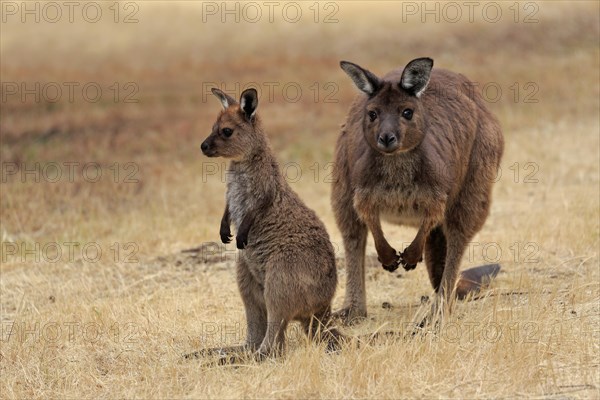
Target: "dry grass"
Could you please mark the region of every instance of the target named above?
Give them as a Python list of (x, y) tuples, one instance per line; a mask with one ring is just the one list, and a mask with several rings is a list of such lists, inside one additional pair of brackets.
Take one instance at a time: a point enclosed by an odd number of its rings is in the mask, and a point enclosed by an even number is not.
[[(599, 161), (599, 7), (597, 2), (539, 3), (538, 24), (513, 23), (509, 3), (501, 3), (505, 19), (489, 24), (476, 14), (475, 22), (421, 24), (418, 15), (402, 23), (402, 3), (339, 3), (338, 24), (312, 23), (311, 3), (300, 3), (305, 17), (295, 25), (276, 17), (274, 23), (220, 23), (217, 16), (203, 23), (200, 3), (140, 3), (137, 24), (114, 24), (109, 17), (98, 23), (21, 23), (13, 18), (1, 25), (2, 83), (99, 82), (106, 93), (98, 103), (81, 101), (38, 102), (11, 96), (2, 101), (0, 124), (3, 181), (1, 186), (0, 389), (1, 398), (250, 398), (547, 397), (598, 397), (600, 384)], [(351, 345), (338, 354), (328, 354), (290, 329), (291, 342), (285, 358), (235, 367), (206, 367), (197, 362), (181, 362), (180, 355), (198, 347), (243, 341), (243, 310), (232, 271), (236, 251), (217, 252), (209, 245), (201, 258), (180, 251), (216, 240), (223, 201), (224, 185), (217, 175), (202, 177), (213, 165), (199, 154), (198, 146), (208, 132), (220, 105), (203, 95), (203, 83), (266, 82), (297, 82), (304, 92), (300, 102), (287, 102), (277, 89), (272, 103), (263, 97), (259, 108), (281, 162), (301, 165), (302, 177), (292, 185), (325, 222), (336, 245), (342, 247), (329, 204), (328, 166), (338, 130), (356, 90), (336, 65), (340, 59), (353, 60), (379, 74), (422, 54), (434, 57), (437, 66), (458, 70), (481, 84), (497, 82), (504, 94), (491, 106), (505, 127), (506, 151), (490, 218), (462, 263), (467, 268), (499, 257), (504, 269), (484, 299), (461, 303), (439, 334), (407, 339), (400, 335), (358, 349)], [(352, 335), (391, 330), (402, 331), (418, 310), (420, 297), (431, 294), (424, 266), (411, 273), (388, 274), (370, 256), (368, 274), (369, 321), (345, 330)], [(65, 175), (55, 183), (17, 175), (5, 178), (11, 165), (39, 167), (68, 162), (78, 162), (72, 183)], [(138, 103), (112, 102), (109, 85), (136, 82)], [(385, 225), (386, 232), (398, 248), (413, 238), (414, 230)], [(84, 179), (80, 167), (91, 162), (99, 163), (103, 176), (97, 183)], [(96, 262), (84, 259), (81, 246), (95, 242), (103, 254)], [(323, 102), (326, 82), (337, 84), (336, 103)], [(524, 103), (528, 81), (537, 84), (536, 103)], [(54, 242), (61, 246), (63, 258), (51, 263)], [(310, 87), (315, 81), (321, 86), (320, 99), (315, 103)], [(343, 278), (333, 305), (339, 308), (345, 288)], [(134, 162), (136, 183), (123, 182)], [(71, 260), (65, 243), (80, 243)], [(33, 254), (11, 255), (14, 249), (34, 249)], [(119, 178), (114, 183), (114, 162), (119, 164)], [(517, 100), (512, 86), (516, 81), (520, 89)], [(340, 278), (345, 274), (340, 251)]]

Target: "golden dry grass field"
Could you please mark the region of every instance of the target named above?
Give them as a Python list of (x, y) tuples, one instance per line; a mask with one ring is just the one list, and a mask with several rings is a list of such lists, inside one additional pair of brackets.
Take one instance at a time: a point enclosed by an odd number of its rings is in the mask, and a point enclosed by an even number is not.
[[(208, 3), (192, 2), (1, 2), (1, 139), (0, 398), (489, 398), (493, 397), (592, 398), (600, 397), (599, 128), (599, 3), (594, 1), (461, 3), (383, 2)], [(259, 111), (285, 174), (302, 199), (324, 220), (337, 251), (340, 278), (333, 309), (340, 307), (346, 286), (342, 242), (329, 202), (331, 164), (335, 140), (357, 89), (339, 67), (339, 60), (351, 60), (380, 75), (421, 55), (434, 58), (436, 67), (459, 71), (474, 81), (503, 125), (506, 147), (490, 216), (463, 259), (462, 269), (498, 260), (504, 269), (480, 300), (461, 302), (439, 330), (409, 339), (401, 334), (360, 347), (350, 344), (337, 354), (327, 354), (321, 346), (306, 342), (295, 325), (288, 330), (290, 341), (285, 357), (235, 366), (211, 366), (199, 361), (183, 362), (180, 355), (201, 347), (243, 342), (245, 329), (244, 312), (235, 281), (235, 244), (220, 247), (218, 229), (224, 202), (224, 162), (202, 156), (198, 146), (208, 134), (221, 105), (208, 92), (217, 85), (237, 96), (249, 84), (260, 88)], [(369, 238), (367, 268), (368, 321), (342, 330), (353, 335), (392, 330), (403, 331), (419, 310), (421, 298), (432, 294), (423, 263), (411, 272), (388, 273), (379, 266)], [(416, 230), (385, 224), (384, 229), (396, 249), (406, 247)]]

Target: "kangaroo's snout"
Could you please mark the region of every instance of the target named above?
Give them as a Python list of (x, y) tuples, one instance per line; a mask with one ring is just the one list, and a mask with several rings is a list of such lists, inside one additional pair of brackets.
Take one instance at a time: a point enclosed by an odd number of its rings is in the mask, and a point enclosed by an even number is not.
[(386, 132), (379, 135), (377, 140), (377, 144), (379, 148), (387, 152), (395, 150), (398, 146), (398, 139), (394, 133)]
[(216, 155), (214, 150), (211, 149), (212, 146), (211, 145), (209, 142), (210, 138), (208, 138), (202, 143), (200, 147), (203, 154), (209, 157), (213, 157)]
[(377, 139), (377, 143), (381, 146), (383, 146), (386, 150), (391, 147), (393, 146), (397, 146), (398, 140), (394, 134), (392, 133), (387, 132), (379, 135)]

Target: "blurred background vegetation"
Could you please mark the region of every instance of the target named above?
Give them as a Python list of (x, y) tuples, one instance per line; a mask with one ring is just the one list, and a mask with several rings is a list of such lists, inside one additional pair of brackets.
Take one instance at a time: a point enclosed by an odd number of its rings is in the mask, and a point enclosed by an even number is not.
[[(282, 163), (291, 163), (286, 171), (296, 187), (333, 229), (329, 207), (327, 175), (337, 133), (356, 90), (337, 64), (346, 58), (381, 75), (419, 56), (435, 58), (435, 67), (456, 70), (472, 79), (500, 118), (506, 135), (505, 176), (516, 172), (506, 169), (515, 163), (535, 162), (546, 182), (561, 171), (598, 184), (597, 162), (598, 70), (598, 6), (597, 2), (479, 3), (472, 6), (413, 2), (236, 3), (204, 2), (101, 2), (60, 8), (61, 16), (44, 2), (23, 3), (8, 2), (3, 4), (1, 73), (3, 94), (0, 124), (2, 162), (12, 164), (3, 170), (2, 239), (39, 240), (76, 237), (85, 240), (137, 241), (145, 251), (215, 239), (224, 185), (211, 174), (214, 168), (197, 148), (212, 126), (220, 105), (208, 94), (211, 86), (219, 86), (237, 97), (246, 86), (257, 86), (261, 91), (260, 110), (269, 135)], [(55, 162), (61, 167), (62, 177), (54, 184), (44, 178), (44, 165)], [(37, 183), (35, 175), (21, 176), (26, 167), (42, 170)], [(88, 178), (99, 167), (103, 177), (92, 185)], [(69, 168), (75, 168), (74, 183), (65, 178)], [(584, 135), (588, 142), (575, 140), (574, 135)], [(87, 163), (96, 163), (84, 172)]]

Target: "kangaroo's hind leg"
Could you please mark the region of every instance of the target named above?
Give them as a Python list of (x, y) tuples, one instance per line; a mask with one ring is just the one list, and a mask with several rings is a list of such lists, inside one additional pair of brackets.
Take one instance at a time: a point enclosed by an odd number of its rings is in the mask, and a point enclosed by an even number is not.
[(447, 249), (445, 236), (441, 226), (438, 226), (430, 232), (427, 238), (425, 246), (425, 260), (430, 281), (433, 288), (437, 293), (439, 289), (445, 267)]
[(245, 309), (247, 325), (247, 337), (245, 346), (252, 351), (256, 350), (261, 344), (266, 333), (267, 329), (267, 309), (264, 294), (264, 286), (253, 276), (246, 262), (242, 257), (237, 264), (237, 281), (244, 305)]
[(285, 331), (289, 321), (280, 313), (276, 310), (272, 310), (268, 315), (267, 330), (264, 338), (258, 350), (258, 357), (261, 358), (274, 355), (275, 356), (281, 355), (283, 353), (285, 346)]
[(237, 282), (245, 308), (247, 324), (247, 336), (245, 344), (234, 346), (221, 346), (203, 349), (192, 353), (187, 354), (183, 357), (188, 359), (214, 355), (224, 357), (240, 355), (249, 351), (254, 351), (261, 345), (267, 329), (267, 312), (264, 297), (264, 291), (262, 286), (254, 277), (251, 273), (245, 260), (242, 257), (237, 264)]
[[(346, 290), (343, 308), (333, 315), (346, 323), (352, 323), (353, 321), (362, 319), (367, 317), (365, 274), (365, 254), (368, 231), (367, 226), (360, 220), (353, 207), (353, 203), (351, 193), (346, 193), (345, 189), (338, 189), (338, 197), (334, 196), (333, 203), (337, 224), (342, 234), (345, 253), (346, 275)], [(340, 186), (342, 183), (335, 183), (334, 185)]]
[(257, 353), (258, 359), (272, 355), (276, 356), (282, 354), (285, 344), (285, 331), (289, 322), (293, 319), (298, 302), (301, 301), (297, 291), (294, 288), (294, 284), (291, 279), (289, 272), (293, 267), (287, 264), (288, 260), (283, 256), (271, 261), (265, 266), (264, 303), (265, 301), (267, 322), (266, 325), (266, 331)]
[(345, 338), (337, 329), (331, 326), (332, 324), (331, 311), (329, 305), (327, 307), (308, 318), (302, 319), (301, 321), (304, 331), (310, 340), (327, 343), (327, 351), (334, 351), (339, 350)]
[(350, 166), (344, 156), (343, 143), (344, 139), (338, 139), (337, 149), (334, 163), (331, 199), (336, 223), (342, 235), (345, 253), (346, 275), (346, 289), (344, 302), (341, 310), (336, 311), (333, 317), (340, 318), (344, 323), (348, 323), (365, 318), (367, 314), (365, 275), (365, 254), (368, 231), (366, 224), (361, 221), (354, 207), (354, 191), (351, 185)]

